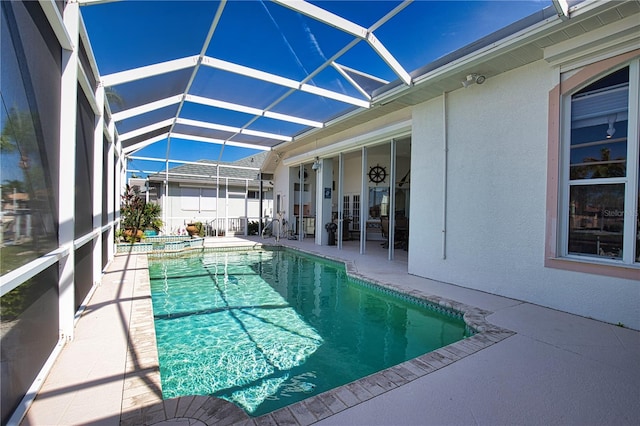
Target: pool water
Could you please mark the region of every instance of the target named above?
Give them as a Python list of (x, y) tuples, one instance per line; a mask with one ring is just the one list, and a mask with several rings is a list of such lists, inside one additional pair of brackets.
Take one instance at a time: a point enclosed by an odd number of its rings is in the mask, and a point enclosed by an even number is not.
[(210, 252), (192, 256), (149, 261), (149, 268), (163, 398), (191, 395), (211, 395), (231, 401), (253, 416), (258, 416), (317, 394), (340, 386), (462, 339), (467, 335), (463, 320), (436, 312), (406, 298), (387, 294), (373, 286), (348, 279), (343, 266), (287, 250), (251, 251)]

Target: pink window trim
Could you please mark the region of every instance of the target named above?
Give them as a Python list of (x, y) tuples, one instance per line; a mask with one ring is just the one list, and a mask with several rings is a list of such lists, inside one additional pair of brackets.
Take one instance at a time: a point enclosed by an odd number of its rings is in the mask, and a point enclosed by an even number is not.
[(623, 54), (586, 66), (574, 75), (552, 88), (549, 93), (548, 137), (546, 220), (545, 241), (545, 267), (555, 268), (577, 272), (610, 276), (613, 277), (640, 280), (640, 269), (631, 265), (623, 265), (605, 264), (572, 258), (564, 258), (558, 257), (557, 248), (557, 241), (559, 217), (559, 204), (558, 200), (560, 168), (561, 102), (563, 96), (572, 92), (582, 85), (635, 58), (640, 56), (640, 49)]

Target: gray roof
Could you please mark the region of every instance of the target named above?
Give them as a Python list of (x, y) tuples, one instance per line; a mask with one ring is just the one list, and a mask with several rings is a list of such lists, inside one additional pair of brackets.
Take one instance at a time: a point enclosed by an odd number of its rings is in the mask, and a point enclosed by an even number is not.
[[(223, 185), (227, 177), (237, 185), (240, 181), (250, 180), (249, 187), (257, 187), (260, 175), (260, 168), (270, 153), (266, 151), (232, 162), (219, 162), (208, 160), (200, 160), (194, 163), (184, 164), (169, 169), (169, 182), (191, 183), (200, 184), (204, 183), (211, 184), (215, 184), (217, 175)], [(148, 176), (149, 181), (153, 182), (164, 181), (165, 176), (165, 172), (159, 172)]]

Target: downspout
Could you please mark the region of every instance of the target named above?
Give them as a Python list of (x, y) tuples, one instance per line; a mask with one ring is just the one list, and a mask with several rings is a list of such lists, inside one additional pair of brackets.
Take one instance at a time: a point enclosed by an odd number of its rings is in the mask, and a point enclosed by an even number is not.
[(446, 233), (447, 217), (447, 196), (448, 162), (448, 153), (447, 110), (447, 92), (443, 92), (443, 197), (442, 204), (443, 208), (442, 215), (442, 259), (446, 260), (446, 249), (447, 237)]

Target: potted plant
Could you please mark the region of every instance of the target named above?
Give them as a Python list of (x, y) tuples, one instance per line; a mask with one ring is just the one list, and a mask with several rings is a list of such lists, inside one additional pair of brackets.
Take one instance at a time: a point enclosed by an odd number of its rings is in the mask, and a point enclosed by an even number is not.
[(203, 237), (204, 235), (204, 227), (202, 223), (203, 222), (195, 222), (187, 224), (186, 229), (190, 236), (192, 237), (197, 235), (198, 236)]
[(164, 222), (160, 219), (161, 213), (161, 208), (158, 204), (154, 203), (145, 203), (142, 216), (141, 225), (144, 231), (145, 235), (157, 235), (162, 227)]
[(126, 184), (125, 192), (122, 196), (122, 202), (120, 211), (121, 215), (121, 226), (124, 230), (123, 235), (126, 241), (133, 242), (140, 241), (143, 236), (143, 231), (148, 228), (159, 230), (162, 225), (160, 217), (160, 206), (153, 203), (146, 203), (137, 190)]

